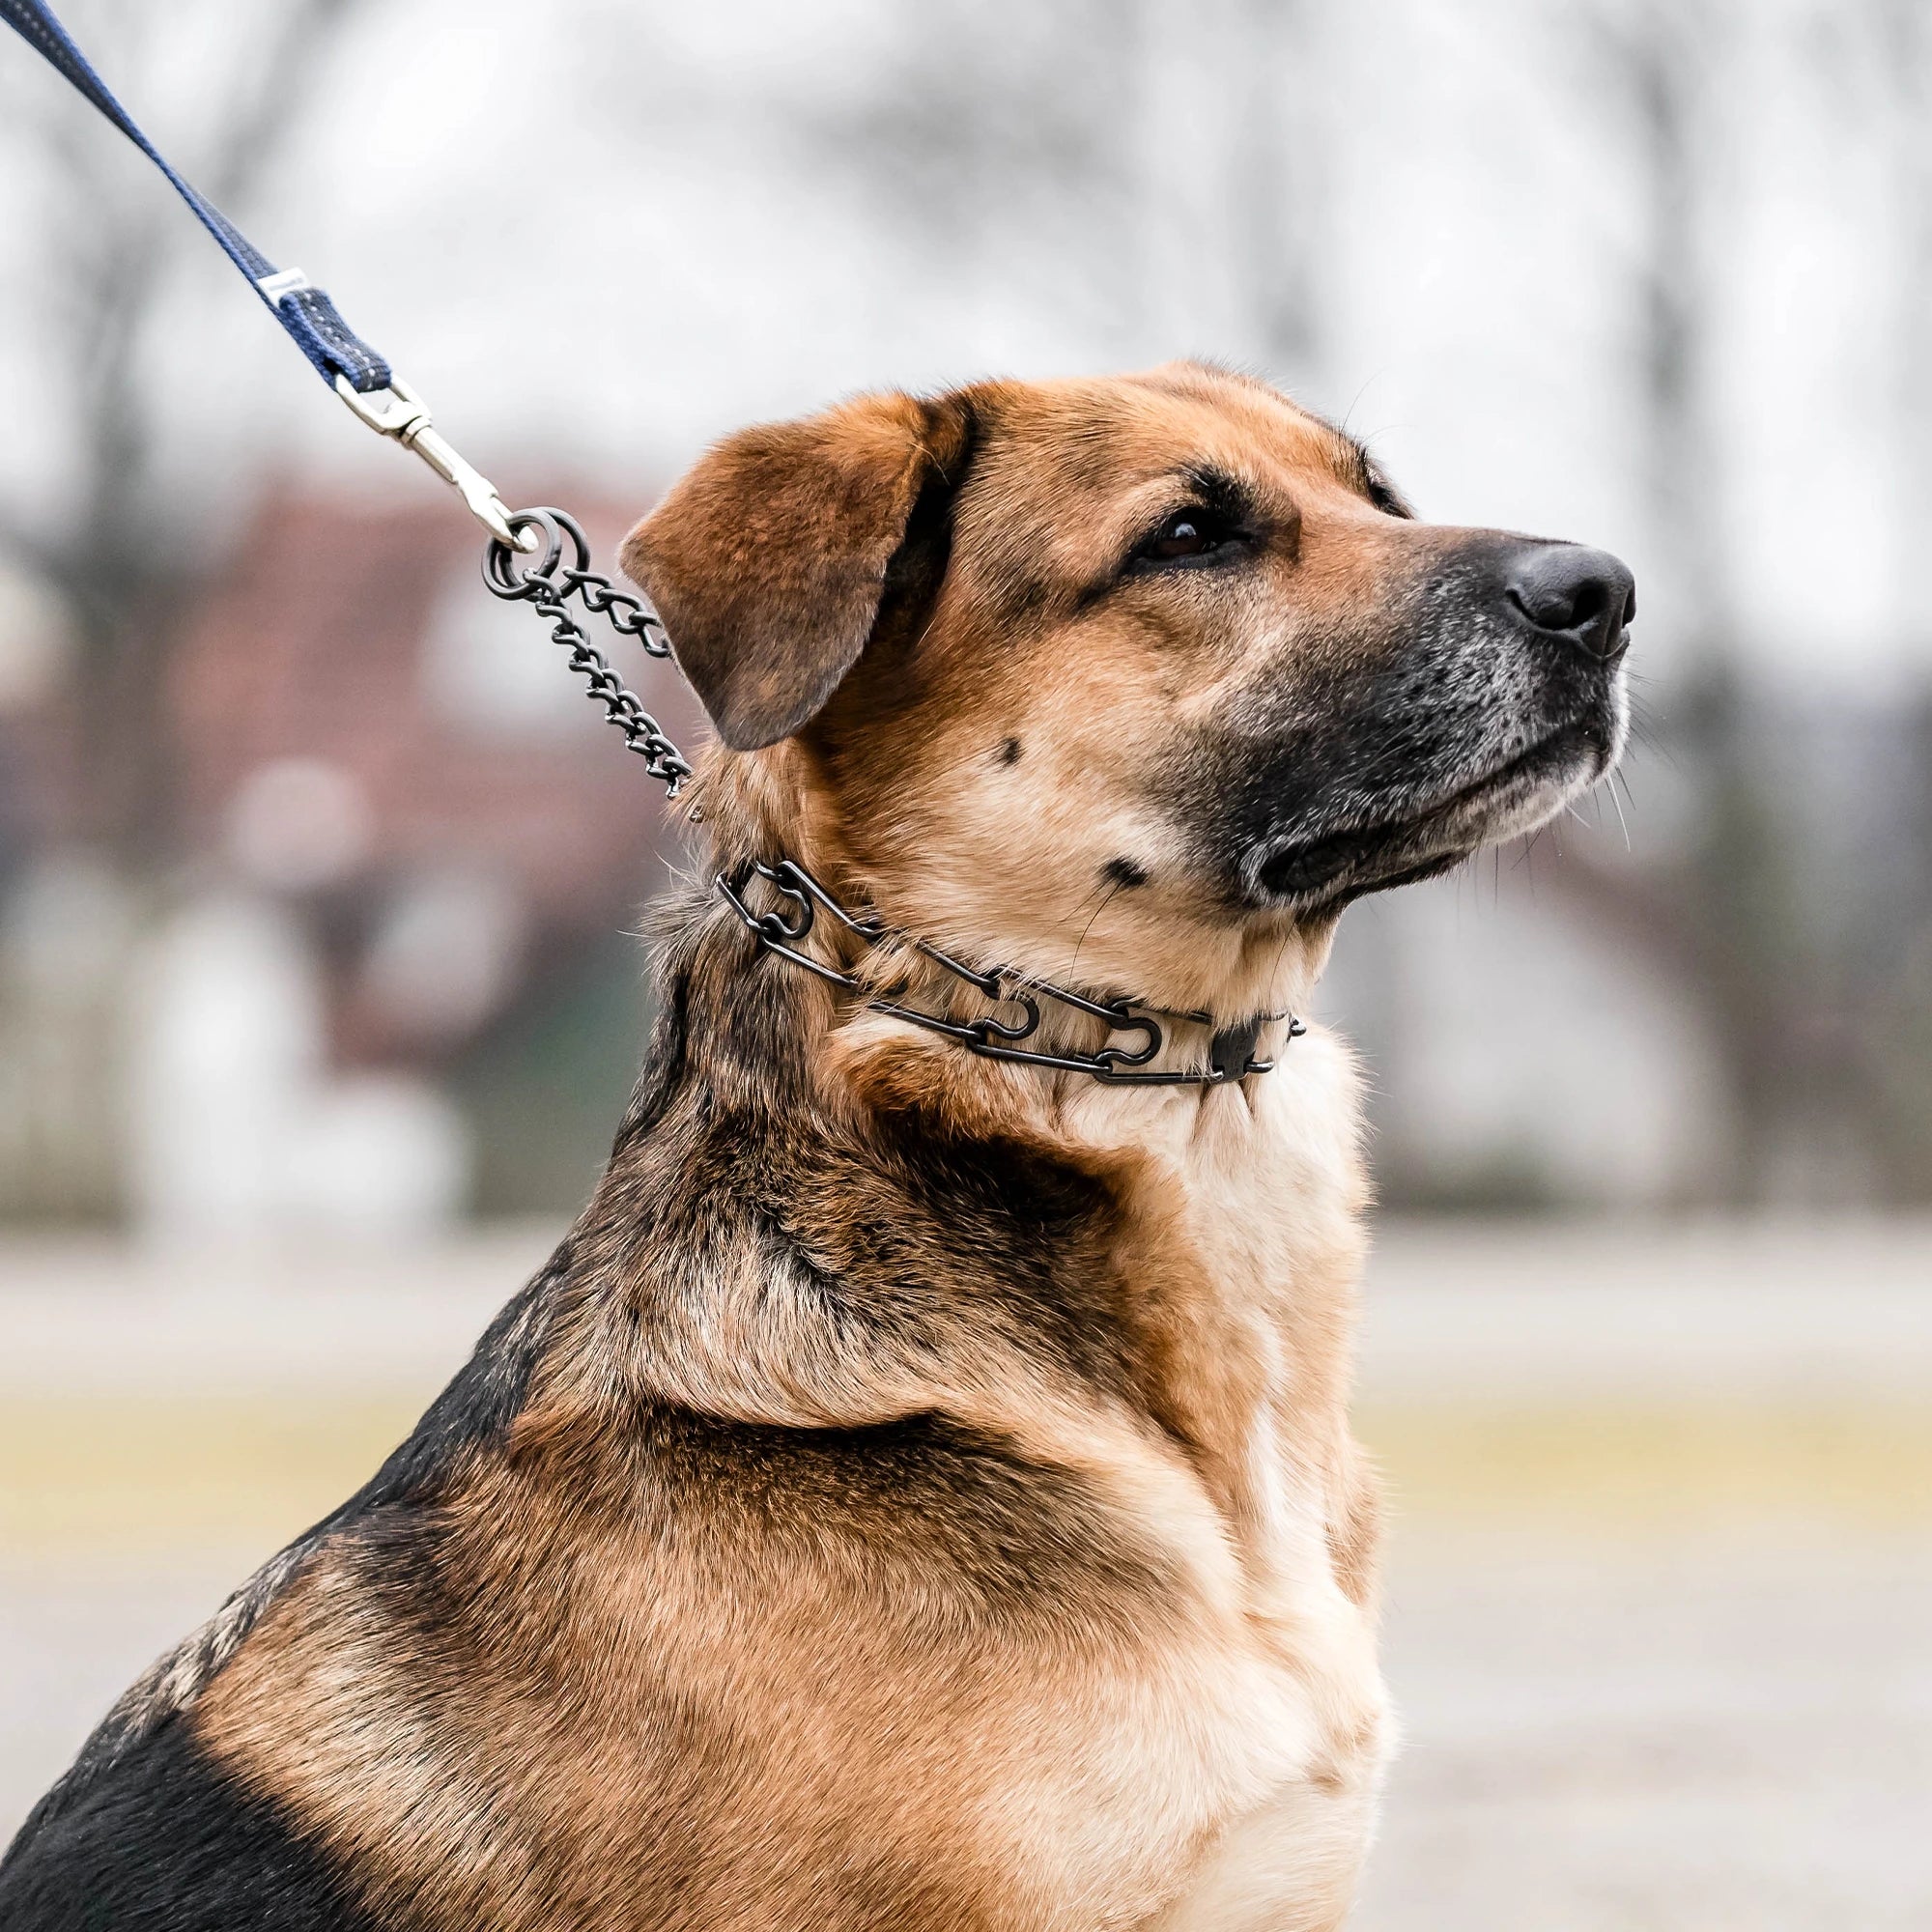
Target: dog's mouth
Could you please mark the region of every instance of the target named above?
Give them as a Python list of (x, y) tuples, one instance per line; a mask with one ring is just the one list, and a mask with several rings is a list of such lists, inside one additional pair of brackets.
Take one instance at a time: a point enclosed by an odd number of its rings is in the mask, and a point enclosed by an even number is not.
[(1257, 894), (1311, 912), (1337, 909), (1353, 897), (1432, 877), (1453, 867), (1482, 844), (1524, 831), (1555, 810), (1576, 786), (1603, 774), (1612, 761), (1612, 741), (1600, 719), (1586, 718), (1568, 721), (1493, 769), (1416, 808), (1317, 838), (1272, 842), (1250, 865), (1249, 877)]

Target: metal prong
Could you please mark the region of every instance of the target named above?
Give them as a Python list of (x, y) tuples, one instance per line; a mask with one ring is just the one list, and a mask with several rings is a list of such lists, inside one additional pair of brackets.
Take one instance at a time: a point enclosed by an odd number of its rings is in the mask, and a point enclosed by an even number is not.
[(364, 424), (407, 446), (460, 494), (470, 512), (497, 541), (526, 554), (536, 551), (541, 541), (534, 528), (515, 529), (511, 512), (492, 483), (463, 458), (433, 426), (429, 411), (418, 396), (402, 381), (394, 377), (386, 387), (367, 392), (357, 391), (345, 376), (337, 375), (334, 386), (348, 407)]

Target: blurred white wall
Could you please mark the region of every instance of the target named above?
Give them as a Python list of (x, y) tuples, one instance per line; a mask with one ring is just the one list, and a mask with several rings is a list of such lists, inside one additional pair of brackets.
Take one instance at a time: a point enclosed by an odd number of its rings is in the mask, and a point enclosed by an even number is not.
[(134, 1209), (145, 1232), (165, 1241), (193, 1247), (299, 1237), (419, 1238), (445, 1229), (464, 1204), (467, 1178), (464, 1125), (449, 1102), (425, 1081), (398, 1074), (331, 1074), (326, 1063), (325, 995), (305, 935), (287, 912), (268, 898), (220, 891), (189, 900), (165, 916), (137, 950), (127, 1135)]

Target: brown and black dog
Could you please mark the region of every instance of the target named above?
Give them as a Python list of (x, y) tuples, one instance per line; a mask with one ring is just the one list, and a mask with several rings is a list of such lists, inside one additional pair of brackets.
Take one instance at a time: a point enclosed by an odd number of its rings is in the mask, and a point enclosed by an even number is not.
[[(626, 549), (723, 740), (696, 780), (709, 875), (788, 857), (899, 936), (1175, 1015), (1164, 1064), (1196, 1066), (1230, 1029), (1277, 1065), (1222, 1083), (1133, 1088), (975, 1056), (769, 952), (700, 881), (668, 915), (653, 1052), (594, 1198), (553, 1259), (369, 1486), (279, 1557), (125, 1697), (15, 1841), (0, 1878), (7, 1932), (852, 1932), (1334, 1927), (1348, 1913), (1391, 1732), (1375, 1653), (1375, 1485), (1347, 1428), (1350, 1328), (1365, 1197), (1350, 1059), (1321, 1029), (1289, 1040), (1345, 904), (1534, 825), (1608, 769), (1622, 745), (1629, 573), (1599, 552), (1415, 522), (1357, 444), (1258, 382), (1184, 364), (1134, 378), (879, 396), (726, 440), (638, 528)], [(827, 919), (810, 940), (824, 960), (929, 1011), (965, 1013), (977, 996), (899, 937), (870, 946)], [(1054, 1006), (1035, 1044), (1093, 1053), (1110, 1023)]]

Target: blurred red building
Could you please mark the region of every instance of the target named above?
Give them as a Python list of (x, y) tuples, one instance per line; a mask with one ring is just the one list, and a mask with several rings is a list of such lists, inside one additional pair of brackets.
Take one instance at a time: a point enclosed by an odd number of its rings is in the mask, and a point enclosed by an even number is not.
[[(280, 497), (268, 499), (230, 561), (208, 584), (170, 661), (182, 834), (197, 864), (298, 909), (327, 973), (331, 1058), (338, 1068), (407, 1067), (446, 1078), (473, 1116), (481, 1205), (501, 1208), (546, 1206), (576, 1193), (603, 1146), (637, 1061), (643, 1014), (637, 917), (676, 849), (674, 811), (585, 695), (545, 624), (527, 606), (495, 599), (480, 582), (480, 545), (440, 500), (398, 510)], [(688, 746), (702, 728), (696, 703), (674, 670), (614, 634), (597, 640), (674, 737)], [(567, 492), (606, 563), (639, 505), (619, 510)]]

